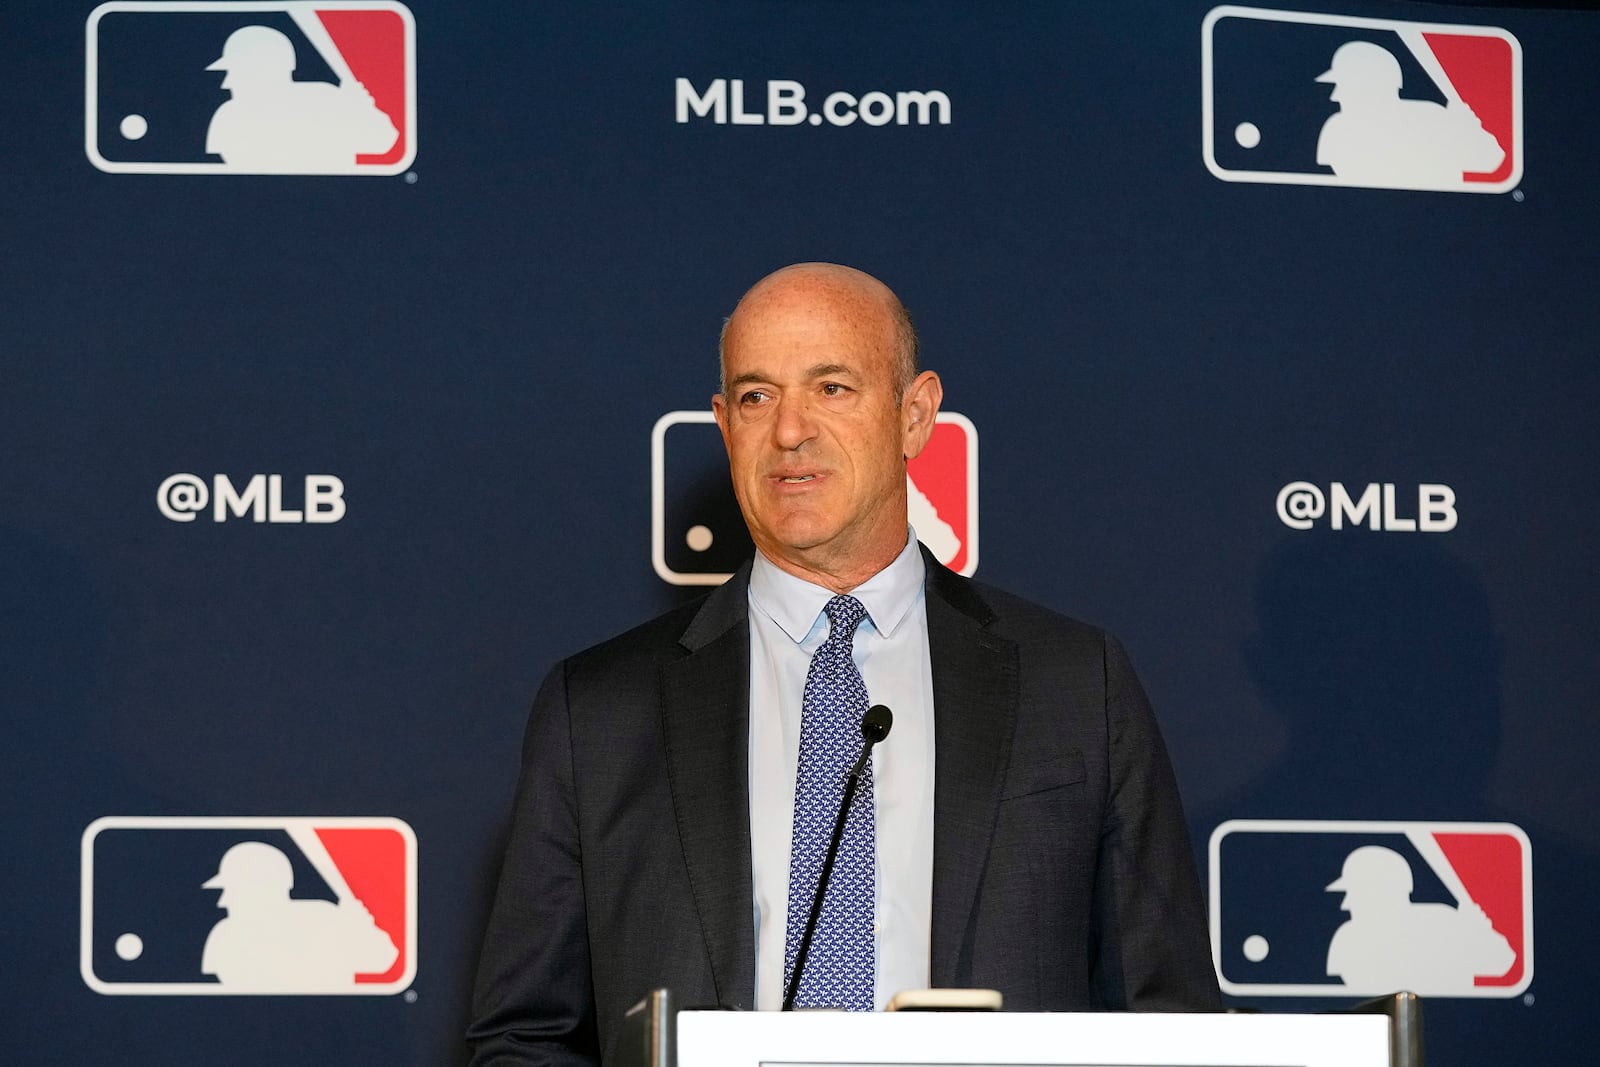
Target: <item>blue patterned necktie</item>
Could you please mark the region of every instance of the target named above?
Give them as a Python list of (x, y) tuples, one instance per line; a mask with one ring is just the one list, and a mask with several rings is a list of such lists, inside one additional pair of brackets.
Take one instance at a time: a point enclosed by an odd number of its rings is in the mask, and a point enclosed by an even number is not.
[[(853, 635), (867, 612), (861, 603), (850, 596), (836, 596), (824, 607), (830, 623), (829, 636), (813, 655), (804, 687), (788, 896), (784, 983), (788, 987), (849, 772), (862, 746), (861, 720), (869, 705), (865, 684), (853, 658)], [(872, 1011), (874, 995), (875, 844), (872, 769), (869, 759), (853, 800), (795, 1002), (797, 1007), (839, 1007), (861, 1011)]]

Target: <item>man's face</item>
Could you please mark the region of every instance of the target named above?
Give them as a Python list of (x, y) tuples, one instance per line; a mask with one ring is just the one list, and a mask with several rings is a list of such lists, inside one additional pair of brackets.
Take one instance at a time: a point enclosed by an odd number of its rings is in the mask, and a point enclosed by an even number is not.
[(896, 336), (890, 308), (872, 291), (801, 271), (766, 281), (737, 308), (724, 340), (726, 394), (712, 400), (726, 446), (735, 492), (756, 546), (770, 559), (791, 572), (846, 578), (864, 569), (856, 583), (888, 563), (906, 543), (906, 457), (915, 455), (926, 441), (936, 411), (935, 378), (926, 372), (897, 404)]

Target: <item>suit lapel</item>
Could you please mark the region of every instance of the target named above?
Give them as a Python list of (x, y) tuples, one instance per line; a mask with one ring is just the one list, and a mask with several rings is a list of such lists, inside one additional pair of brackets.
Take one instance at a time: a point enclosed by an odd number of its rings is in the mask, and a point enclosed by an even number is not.
[(936, 987), (956, 985), (961, 949), (976, 906), (979, 881), (992, 835), (1012, 738), (1019, 694), (1016, 645), (985, 630), (995, 615), (970, 585), (925, 554), (928, 565), (926, 605), (934, 697), (935, 753), (934, 847), (932, 908), (931, 983)]
[(746, 594), (749, 564), (708, 597), (679, 642), (688, 654), (664, 668), (661, 675), (663, 720), (668, 770), (677, 826), (720, 1005), (750, 1009), (754, 983), (754, 938), (748, 796), (748, 745), (749, 647)]

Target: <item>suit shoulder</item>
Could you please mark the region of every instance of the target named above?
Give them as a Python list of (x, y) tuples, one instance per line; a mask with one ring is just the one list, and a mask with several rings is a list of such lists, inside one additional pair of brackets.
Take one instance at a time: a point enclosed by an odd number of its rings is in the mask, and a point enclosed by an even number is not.
[(1104, 647), (1108, 642), (1115, 644), (1115, 638), (1099, 626), (1077, 619), (1028, 599), (986, 583), (952, 576), (965, 586), (967, 592), (990, 611), (990, 630), (1017, 641), (1057, 643), (1073, 646)]
[(698, 651), (735, 633), (743, 634), (748, 616), (747, 598), (749, 567), (748, 562), (725, 583), (694, 599), (573, 656), (562, 663), (568, 672), (594, 670), (615, 674), (623, 670), (645, 670)]
[(626, 631), (567, 657), (559, 666), (567, 671), (568, 676), (598, 671), (609, 674), (621, 670), (642, 669), (682, 654), (680, 639), (703, 607), (707, 597), (699, 598), (663, 613)]

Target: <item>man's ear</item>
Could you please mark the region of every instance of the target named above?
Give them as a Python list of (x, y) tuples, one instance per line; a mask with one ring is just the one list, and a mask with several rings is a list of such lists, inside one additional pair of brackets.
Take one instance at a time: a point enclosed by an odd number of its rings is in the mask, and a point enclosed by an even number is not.
[(931, 436), (942, 400), (942, 382), (934, 371), (923, 371), (906, 390), (902, 398), (903, 440), (904, 455), (907, 460), (915, 458), (922, 450)]
[(723, 395), (719, 392), (714, 394), (711, 399), (712, 410), (726, 447), (729, 433), (727, 420), (728, 412)]

